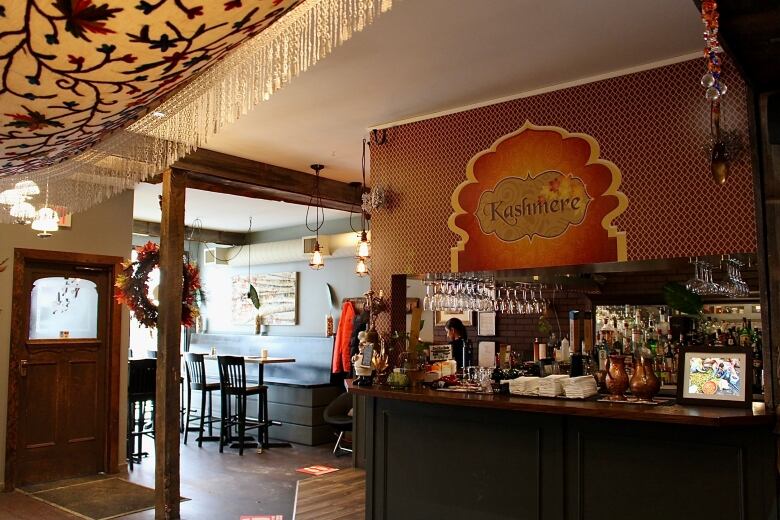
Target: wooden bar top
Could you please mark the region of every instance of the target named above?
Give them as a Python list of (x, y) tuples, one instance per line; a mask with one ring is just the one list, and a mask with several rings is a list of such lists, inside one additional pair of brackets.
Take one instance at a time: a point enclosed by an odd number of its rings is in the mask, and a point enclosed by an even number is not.
[(773, 425), (775, 421), (775, 414), (767, 412), (764, 403), (760, 402), (753, 403), (752, 408), (740, 408), (680, 405), (658, 405), (654, 406), (551, 398), (540, 398), (468, 393), (443, 392), (425, 388), (396, 390), (384, 386), (362, 387), (354, 386), (348, 381), (347, 390), (356, 394), (377, 398), (456, 406), (479, 407), (533, 413), (539, 413), (651, 422), (717, 427), (736, 427)]

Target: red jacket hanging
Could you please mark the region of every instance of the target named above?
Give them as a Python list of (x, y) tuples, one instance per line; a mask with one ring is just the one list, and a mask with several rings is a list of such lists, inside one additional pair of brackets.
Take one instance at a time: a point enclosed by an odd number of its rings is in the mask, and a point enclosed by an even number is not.
[(352, 334), (355, 311), (353, 304), (348, 301), (343, 304), (333, 352), (332, 373), (351, 372), (350, 339)]

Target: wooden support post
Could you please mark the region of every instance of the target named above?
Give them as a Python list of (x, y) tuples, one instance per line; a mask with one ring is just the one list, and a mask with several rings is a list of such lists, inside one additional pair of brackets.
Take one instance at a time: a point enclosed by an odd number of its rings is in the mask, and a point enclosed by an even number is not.
[(156, 520), (172, 520), (180, 518), (180, 495), (179, 400), (181, 320), (183, 275), (182, 270), (184, 239), (185, 185), (182, 173), (169, 168), (163, 174), (162, 205), (162, 218), (160, 238), (160, 270), (156, 399), (155, 466)]

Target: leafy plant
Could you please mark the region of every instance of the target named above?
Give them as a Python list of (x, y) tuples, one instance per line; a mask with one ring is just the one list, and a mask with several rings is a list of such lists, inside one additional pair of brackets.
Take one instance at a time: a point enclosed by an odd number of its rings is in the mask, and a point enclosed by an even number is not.
[(255, 308), (259, 311), (261, 304), (258, 293), (255, 287), (250, 284), (249, 289), (247, 296), (250, 300)]
[(669, 307), (682, 313), (692, 316), (697, 316), (701, 314), (703, 307), (703, 303), (701, 297), (680, 284), (675, 282), (671, 282), (664, 285), (663, 289), (665, 301)]

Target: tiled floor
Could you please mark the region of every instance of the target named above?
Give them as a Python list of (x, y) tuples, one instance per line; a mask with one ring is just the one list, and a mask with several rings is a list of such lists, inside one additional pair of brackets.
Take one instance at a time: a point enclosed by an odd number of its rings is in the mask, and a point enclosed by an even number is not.
[[(216, 443), (205, 443), (200, 450), (195, 443), (191, 442), (186, 446), (181, 444), (181, 495), (190, 499), (181, 503), (181, 515), (184, 520), (238, 520), (241, 515), (284, 515), (284, 520), (292, 520), (297, 481), (309, 478), (306, 474), (295, 472), (297, 468), (319, 464), (342, 468), (351, 467), (351, 460), (349, 456), (335, 457), (331, 454), (332, 445), (313, 447), (295, 445), (291, 448), (274, 448), (258, 454), (253, 450), (246, 450), (243, 457), (239, 457), (237, 451), (226, 448), (224, 454), (219, 454)], [(0, 494), (0, 517), (4, 520), (55, 520), (75, 518), (45, 505), (19, 493)], [(128, 480), (150, 487), (154, 487), (154, 460), (151, 454), (150, 459), (146, 459), (131, 472)], [(129, 519), (154, 519), (154, 511), (150, 510), (123, 517)]]

